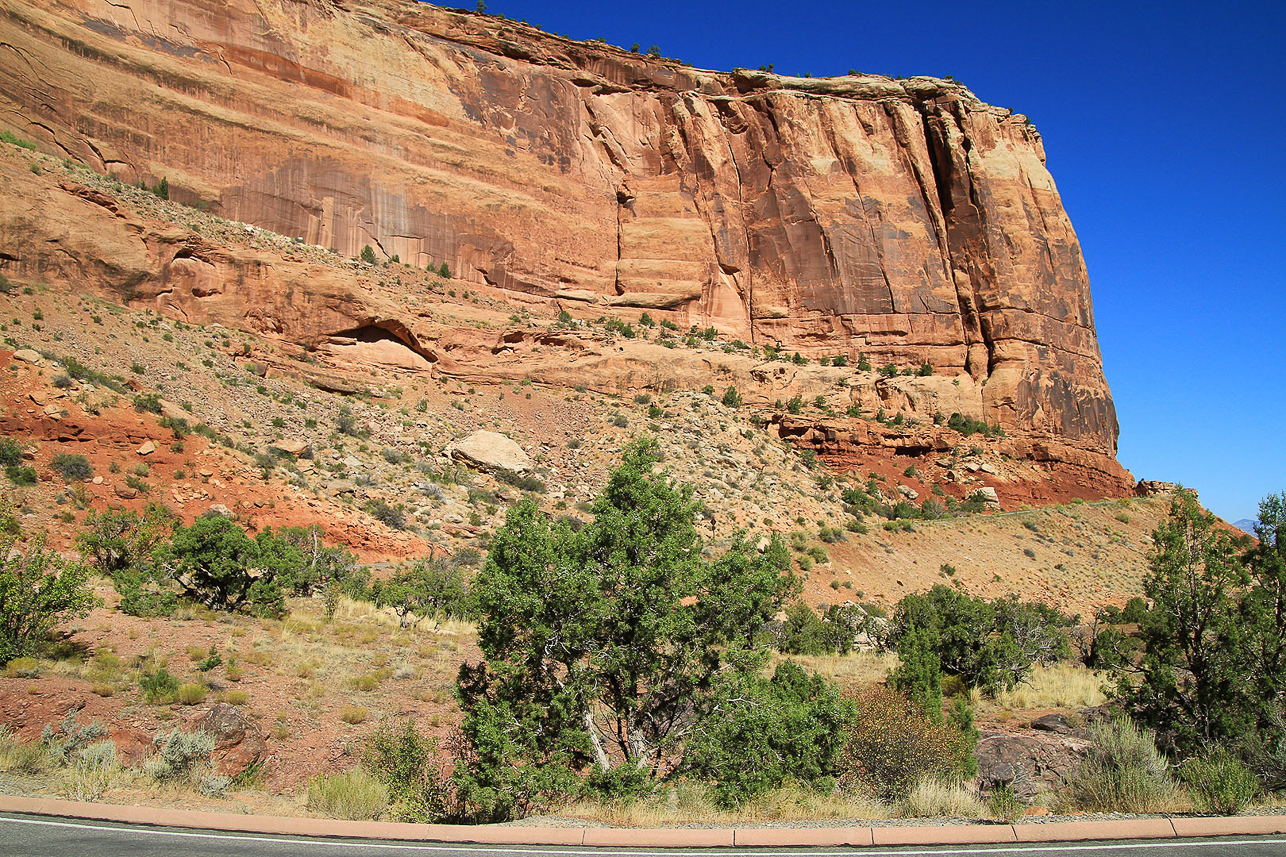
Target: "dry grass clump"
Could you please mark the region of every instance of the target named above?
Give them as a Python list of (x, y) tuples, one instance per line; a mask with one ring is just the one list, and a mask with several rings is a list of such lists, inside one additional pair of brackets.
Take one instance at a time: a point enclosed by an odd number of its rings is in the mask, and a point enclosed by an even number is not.
[(27, 657), (19, 657), (8, 661), (4, 670), (4, 676), (11, 678), (33, 678), (39, 676), (39, 665), (35, 658)]
[(774, 655), (768, 667), (769, 674), (777, 662), (788, 659), (797, 663), (807, 671), (816, 673), (843, 686), (856, 687), (883, 682), (889, 671), (898, 664), (897, 655), (890, 653), (860, 650), (844, 655)]
[(320, 776), (309, 782), (306, 806), (311, 810), (336, 818), (350, 820), (378, 819), (388, 807), (389, 799), (388, 789), (378, 778), (359, 767), (343, 773)]
[(1075, 709), (1100, 706), (1107, 700), (1102, 687), (1108, 679), (1106, 675), (1078, 665), (1059, 663), (1047, 666), (1036, 665), (1026, 680), (1011, 691), (1002, 691), (992, 700), (975, 699), (974, 704), (984, 709), (1014, 710), (1033, 709)]
[(342, 708), (340, 714), (340, 718), (342, 722), (352, 725), (360, 724), (366, 720), (368, 712), (365, 707), (348, 705)]
[(199, 704), (204, 701), (206, 694), (206, 689), (204, 685), (193, 683), (185, 683), (178, 688), (176, 695), (177, 699), (181, 704), (189, 706)]
[(368, 692), (375, 690), (380, 685), (380, 680), (378, 676), (374, 674), (365, 674), (367, 675), (356, 676), (349, 679), (349, 683), (352, 689), (357, 691)]
[(0, 773), (35, 775), (44, 771), (49, 764), (43, 748), (38, 742), (25, 742), (12, 732), (7, 724), (0, 724)]
[(789, 784), (757, 797), (735, 808), (725, 809), (716, 804), (709, 789), (701, 783), (680, 782), (660, 790), (652, 796), (633, 801), (614, 801), (582, 799), (559, 810), (559, 814), (621, 827), (653, 827), (700, 823), (748, 823), (778, 821), (809, 821), (831, 819), (881, 819), (893, 817), (890, 808), (870, 798), (834, 793), (821, 793), (801, 785)]
[(986, 815), (985, 807), (975, 794), (960, 784), (929, 777), (920, 779), (913, 784), (900, 804), (899, 814), (907, 818), (949, 817), (954, 818), (977, 818)]

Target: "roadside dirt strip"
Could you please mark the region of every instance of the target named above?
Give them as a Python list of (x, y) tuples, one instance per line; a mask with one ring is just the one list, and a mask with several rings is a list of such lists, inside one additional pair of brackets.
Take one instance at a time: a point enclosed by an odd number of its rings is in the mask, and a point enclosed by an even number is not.
[(1155, 819), (950, 826), (890, 826), (839, 828), (739, 828), (735, 829), (671, 828), (558, 828), (417, 824), (260, 816), (101, 804), (0, 795), (0, 812), (66, 817), (140, 825), (278, 835), (459, 843), (670, 848), (804, 846), (809, 847), (1016, 843), (1286, 834), (1286, 815), (1266, 816)]

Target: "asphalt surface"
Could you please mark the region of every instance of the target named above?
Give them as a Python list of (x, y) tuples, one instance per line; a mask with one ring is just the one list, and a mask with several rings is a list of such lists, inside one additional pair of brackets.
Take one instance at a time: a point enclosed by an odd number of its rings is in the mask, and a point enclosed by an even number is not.
[(213, 855), (217, 857), (297, 857), (419, 857), (567, 857), (574, 854), (601, 857), (710, 857), (711, 853), (751, 857), (882, 855), (1025, 855), (1040, 857), (1198, 857), (1266, 857), (1286, 854), (1286, 836), (1240, 837), (1154, 841), (1079, 842), (1074, 844), (933, 846), (847, 848), (721, 849), (644, 849), (507, 846), (289, 837), (154, 827), (134, 827), (104, 822), (6, 814), (0, 815), (0, 856), (9, 857), (176, 857)]

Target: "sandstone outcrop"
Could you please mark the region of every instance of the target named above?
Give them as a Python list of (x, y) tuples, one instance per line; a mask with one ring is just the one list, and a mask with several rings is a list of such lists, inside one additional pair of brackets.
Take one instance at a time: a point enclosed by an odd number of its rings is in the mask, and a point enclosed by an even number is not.
[(448, 451), (452, 457), (465, 461), (474, 466), (489, 470), (507, 470), (516, 473), (525, 473), (532, 468), (532, 461), (519, 445), (511, 439), (499, 433), (483, 430), (479, 430), (449, 447)]
[[(446, 263), (457, 277), (517, 304), (633, 318), (640, 312), (813, 356), (865, 354), (876, 365), (934, 366), (929, 383), (890, 385), (882, 392), (914, 406), (926, 396), (962, 400), (954, 409), (1026, 434), (1030, 452), (1074, 450), (1114, 458), (1118, 423), (1101, 366), (1086, 271), (1075, 235), (1045, 164), (1040, 137), (1025, 117), (985, 104), (954, 81), (856, 76), (817, 80), (748, 72), (712, 73), (598, 44), (573, 42), (505, 19), (392, 0), (340, 4), (319, 0), (262, 0), (211, 5), (184, 0), (10, 0), (0, 13), (0, 126), (132, 184), (167, 181), (172, 197), (351, 257), (365, 246), (421, 267)], [(0, 224), (9, 266), (90, 282), (126, 301), (195, 322), (215, 322), (314, 347), (336, 361), (400, 371), (451, 371), (450, 342), (427, 340), (403, 300), (366, 292), (359, 276), (302, 260), (286, 261), (142, 221), (96, 190), (68, 184), (50, 198), (9, 187), (4, 198), (22, 201)], [(78, 228), (84, 213), (108, 227), (99, 235)]]
[(195, 729), (206, 732), (214, 739), (215, 745), (211, 760), (217, 771), (234, 779), (262, 760), (267, 748), (266, 742), (255, 721), (235, 706), (225, 703), (217, 703), (196, 724)]

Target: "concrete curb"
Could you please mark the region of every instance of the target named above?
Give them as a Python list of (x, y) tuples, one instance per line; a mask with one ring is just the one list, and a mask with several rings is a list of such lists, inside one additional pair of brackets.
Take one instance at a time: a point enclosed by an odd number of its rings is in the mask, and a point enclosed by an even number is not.
[(1221, 817), (949, 826), (831, 828), (747, 828), (725, 829), (682, 828), (632, 829), (610, 828), (558, 828), (417, 824), (260, 816), (91, 803), (0, 795), (0, 812), (62, 817), (130, 824), (260, 834), (456, 843), (647, 848), (885, 846), (1178, 838), (1222, 836), (1286, 834), (1286, 816)]

